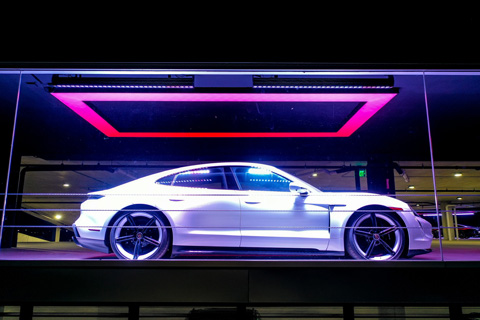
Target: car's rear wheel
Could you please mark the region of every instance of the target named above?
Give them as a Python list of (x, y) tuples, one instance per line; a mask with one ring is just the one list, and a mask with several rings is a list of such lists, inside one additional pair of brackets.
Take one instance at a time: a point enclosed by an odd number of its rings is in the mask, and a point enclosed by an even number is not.
[(393, 214), (381, 212), (363, 212), (355, 215), (352, 221), (346, 231), (346, 238), (345, 249), (347, 254), (354, 259), (369, 260), (393, 260), (397, 259), (402, 255), (406, 242), (405, 232), (401, 224)]
[(117, 217), (113, 224), (110, 234), (110, 242), (112, 250), (119, 259), (141, 260), (150, 259), (158, 259), (166, 256), (170, 246), (171, 236), (164, 218), (155, 212), (145, 211), (136, 211), (134, 212), (126, 212)]

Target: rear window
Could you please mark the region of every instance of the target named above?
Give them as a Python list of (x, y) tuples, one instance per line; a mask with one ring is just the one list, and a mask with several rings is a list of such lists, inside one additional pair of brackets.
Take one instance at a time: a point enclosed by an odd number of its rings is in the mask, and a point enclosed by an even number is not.
[(227, 189), (227, 186), (224, 174), (223, 168), (210, 168), (206, 169), (198, 169), (185, 171), (177, 174), (174, 174), (161, 178), (155, 182), (158, 184), (171, 186), (186, 187), (196, 188), (217, 189)]

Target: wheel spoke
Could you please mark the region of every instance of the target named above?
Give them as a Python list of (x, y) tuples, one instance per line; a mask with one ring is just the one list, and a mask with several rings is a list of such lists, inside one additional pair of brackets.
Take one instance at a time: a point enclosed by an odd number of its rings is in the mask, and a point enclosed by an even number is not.
[(380, 236), (384, 236), (390, 233), (394, 232), (398, 230), (398, 227), (394, 226), (391, 227), (384, 230), (379, 233)]
[(384, 247), (389, 254), (394, 255), (395, 253), (395, 252), (383, 239), (379, 239), (380, 244)]
[(125, 236), (122, 236), (115, 239), (116, 242), (119, 243), (132, 240), (134, 239), (134, 235), (129, 235)]
[(144, 238), (146, 242), (147, 242), (153, 245), (158, 247), (159, 245), (160, 247), (160, 242), (150, 237), (145, 236)]
[(373, 235), (369, 232), (361, 230), (356, 229), (354, 232), (356, 236), (357, 235), (364, 236), (364, 237), (371, 238), (372, 236)]
[(368, 260), (369, 259), (372, 253), (376, 243), (376, 241), (372, 241), (367, 249), (365, 256)]
[(126, 218), (130, 224), (131, 226), (135, 227), (136, 225), (136, 224), (132, 216), (130, 214), (126, 216)]
[(140, 253), (141, 245), (140, 241), (136, 241), (135, 244), (134, 248), (133, 257), (134, 260), (138, 259)]
[(377, 227), (378, 225), (377, 218), (375, 213), (371, 213), (370, 217), (371, 219), (372, 225), (373, 227)]
[(155, 222), (156, 221), (155, 217), (153, 217), (143, 226), (143, 230), (140, 232), (145, 233), (145, 231), (146, 231), (148, 227), (152, 226)]

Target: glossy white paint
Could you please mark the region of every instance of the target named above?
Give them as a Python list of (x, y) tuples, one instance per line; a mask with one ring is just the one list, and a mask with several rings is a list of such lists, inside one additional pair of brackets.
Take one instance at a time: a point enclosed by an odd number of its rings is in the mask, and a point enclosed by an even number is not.
[[(373, 205), (380, 206), (386, 209), (393, 208), (406, 226), (410, 250), (429, 249), (432, 241), (430, 224), (416, 215), (407, 204), (397, 199), (385, 196), (367, 193), (343, 193), (323, 192), (299, 179), (274, 167), (258, 164), (237, 162), (189, 166), (154, 174), (111, 189), (90, 194), (102, 198), (86, 200), (81, 206), (81, 216), (75, 223), (80, 239), (98, 240), (103, 245), (113, 218), (121, 210), (133, 205), (143, 205), (160, 212), (167, 218), (171, 226), (173, 246), (205, 247), (313, 249), (343, 252), (347, 223), (352, 214), (362, 208)], [(259, 175), (257, 181), (264, 182), (269, 180), (261, 177), (266, 169), (289, 181), (292, 188), (279, 191), (214, 189), (183, 187), (156, 183), (159, 179), (171, 176), (184, 179), (196, 169), (199, 175), (207, 174), (211, 168), (221, 168), (225, 170), (231, 167), (246, 167), (257, 168), (243, 173)], [(308, 194), (301, 194), (302, 189), (308, 190)], [(175, 175), (187, 171), (187, 175)], [(90, 231), (95, 228), (100, 231)]]

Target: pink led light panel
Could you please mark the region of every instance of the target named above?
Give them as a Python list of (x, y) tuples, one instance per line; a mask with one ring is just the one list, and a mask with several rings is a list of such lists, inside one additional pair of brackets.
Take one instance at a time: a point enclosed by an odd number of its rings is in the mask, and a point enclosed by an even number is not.
[[(230, 138), (279, 137), (289, 138), (294, 137), (348, 137), (352, 134), (394, 97), (397, 93), (271, 93), (103, 93), (99, 92), (89, 93), (52, 93), (52, 95), (108, 137), (163, 138)], [(85, 101), (98, 102), (130, 101), (137, 102), (165, 101), (186, 102), (360, 102), (365, 103), (337, 132), (120, 132), (87, 105)]]

